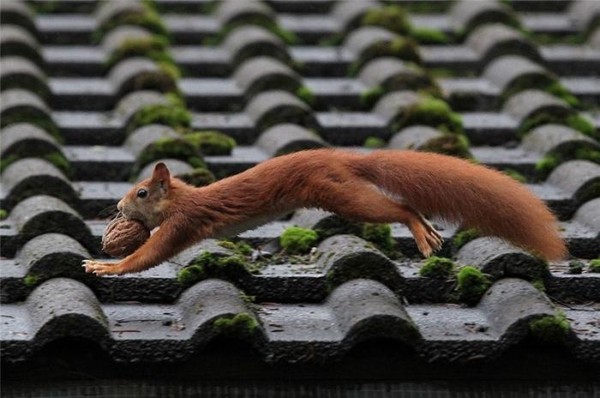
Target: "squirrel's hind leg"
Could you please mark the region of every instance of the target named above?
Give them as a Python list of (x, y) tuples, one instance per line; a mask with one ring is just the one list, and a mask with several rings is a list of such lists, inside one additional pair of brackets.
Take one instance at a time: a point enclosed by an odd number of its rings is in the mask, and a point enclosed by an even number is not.
[(420, 213), (408, 205), (400, 203), (390, 198), (372, 186), (359, 185), (353, 188), (331, 192), (336, 198), (335, 203), (339, 204), (334, 208), (327, 209), (347, 218), (363, 222), (382, 223), (399, 222), (405, 224), (409, 229), (414, 237), (419, 250), (426, 258), (442, 247), (443, 239), (439, 233)]

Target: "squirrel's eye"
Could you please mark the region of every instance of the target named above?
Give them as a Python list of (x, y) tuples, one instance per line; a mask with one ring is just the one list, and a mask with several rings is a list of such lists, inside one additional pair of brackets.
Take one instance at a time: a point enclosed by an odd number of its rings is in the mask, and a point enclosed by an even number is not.
[(140, 198), (144, 199), (143, 198), (147, 197), (148, 193), (149, 192), (145, 189), (139, 189), (137, 192), (137, 197)]

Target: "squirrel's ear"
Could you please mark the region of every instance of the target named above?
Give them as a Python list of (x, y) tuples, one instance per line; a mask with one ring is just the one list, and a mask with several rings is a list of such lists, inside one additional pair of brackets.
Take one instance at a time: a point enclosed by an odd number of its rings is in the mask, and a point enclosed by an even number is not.
[(162, 161), (156, 164), (153, 172), (152, 179), (153, 181), (157, 181), (161, 184), (161, 188), (165, 189), (169, 185), (170, 179), (170, 173), (167, 167)]

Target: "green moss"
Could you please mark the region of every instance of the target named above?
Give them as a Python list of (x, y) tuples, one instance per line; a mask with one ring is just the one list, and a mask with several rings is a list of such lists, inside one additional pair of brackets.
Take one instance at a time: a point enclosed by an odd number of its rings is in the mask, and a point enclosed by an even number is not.
[(191, 113), (184, 107), (178, 106), (171, 104), (147, 104), (140, 109), (133, 115), (127, 130), (132, 131), (141, 126), (145, 126), (151, 124), (162, 124), (177, 129), (188, 127), (191, 122)]
[(13, 163), (23, 158), (28, 157), (38, 157), (42, 159), (46, 160), (51, 163), (55, 166), (67, 176), (70, 176), (71, 170), (71, 165), (63, 153), (58, 151), (52, 150), (52, 152), (40, 153), (24, 153), (12, 154), (8, 156), (5, 156), (0, 159), (0, 174), (9, 166)]
[(229, 240), (221, 240), (217, 243), (222, 247), (232, 251), (237, 254), (245, 256), (248, 256), (252, 254), (253, 250), (252, 246), (247, 243), (243, 241), (234, 242)]
[(411, 30), (411, 26), (406, 12), (402, 7), (395, 5), (391, 5), (379, 8), (372, 8), (365, 13), (361, 20), (361, 25), (365, 25), (378, 26), (401, 35), (407, 35)]
[(580, 107), (580, 101), (568, 90), (558, 81), (553, 81), (545, 87), (543, 90), (561, 99), (566, 102), (569, 106), (574, 107)]
[(410, 32), (410, 36), (414, 38), (418, 43), (423, 44), (445, 44), (449, 42), (448, 36), (442, 31), (438, 29), (433, 28), (419, 27), (413, 27)]
[(573, 112), (569, 110), (570, 111), (558, 112), (540, 112), (535, 114), (523, 121), (519, 127), (518, 132), (521, 136), (529, 131), (541, 125), (554, 123), (568, 126), (586, 135), (596, 139), (600, 138), (600, 137), (591, 121), (579, 114)]
[(208, 252), (204, 252), (195, 258), (192, 264), (184, 268), (178, 272), (177, 279), (182, 285), (188, 286), (193, 284), (210, 276), (214, 276), (215, 270), (219, 268), (219, 257), (212, 253)]
[(209, 185), (216, 181), (216, 179), (214, 175), (211, 171), (204, 167), (199, 167), (201, 168), (196, 168), (192, 171), (184, 174), (177, 175), (177, 177), (187, 183), (196, 187), (201, 187)]
[(8, 218), (8, 211), (4, 209), (0, 209), (0, 221), (5, 219)]
[(23, 282), (26, 287), (33, 287), (38, 285), (40, 281), (40, 278), (36, 275), (29, 274), (24, 277)]
[(314, 94), (312, 90), (306, 86), (301, 86), (295, 91), (295, 95), (307, 104), (311, 106), (314, 104), (315, 98)]
[[(178, 281), (185, 285), (189, 285), (201, 280), (208, 278), (222, 278), (235, 281), (240, 279), (247, 278), (249, 273), (251, 274), (258, 273), (267, 264), (259, 262), (250, 262), (246, 256), (252, 252), (252, 248), (244, 243), (235, 244), (235, 254), (228, 256), (220, 255), (208, 252), (204, 252), (197, 257), (191, 265), (181, 270), (178, 274)], [(225, 247), (231, 245), (222, 240), (221, 244)]]
[(300, 43), (300, 40), (297, 35), (293, 32), (284, 28), (277, 24), (275, 24), (267, 28), (270, 30), (270, 31), (283, 40), (286, 44), (290, 45), (294, 45)]
[(138, 56), (147, 57), (159, 63), (165, 63), (174, 64), (174, 61), (167, 51), (168, 45), (168, 40), (163, 37), (157, 36), (149, 36), (151, 37), (135, 38), (130, 38), (123, 41), (110, 56), (107, 62), (109, 68), (124, 59)]
[(465, 266), (458, 271), (457, 276), (457, 290), (460, 296), (460, 300), (470, 305), (476, 304), (491, 285), (490, 280), (477, 268), (470, 266)]
[(377, 149), (384, 148), (386, 145), (386, 141), (378, 137), (377, 137), (372, 136), (367, 138), (363, 144), (365, 148), (373, 149)]
[(465, 159), (472, 159), (473, 157), (470, 152), (468, 139), (466, 136), (454, 134), (445, 134), (438, 137), (430, 139), (423, 145), (419, 149), (423, 151), (438, 153), (451, 156), (458, 157)]
[(536, 169), (540, 174), (543, 179), (546, 176), (562, 163), (573, 159), (590, 161), (596, 163), (600, 163), (600, 150), (593, 146), (586, 146), (585, 145), (565, 149), (561, 152), (557, 152), (553, 151), (548, 153), (536, 163)]
[(41, 157), (54, 165), (66, 175), (69, 176), (71, 172), (71, 165), (69, 161), (62, 152), (57, 151), (46, 154)]
[(535, 279), (531, 281), (532, 286), (541, 292), (545, 292), (546, 289), (545, 284), (543, 279)]
[(384, 88), (380, 86), (377, 86), (370, 88), (362, 93), (361, 92), (360, 98), (360, 102), (368, 109), (372, 108), (385, 92)]
[(181, 284), (185, 286), (190, 286), (201, 280), (205, 279), (205, 274), (203, 268), (199, 266), (189, 266), (180, 270), (177, 274), (177, 281)]
[(63, 143), (63, 139), (59, 132), (58, 128), (52, 119), (47, 115), (42, 112), (34, 111), (26, 111), (22, 112), (5, 112), (0, 119), (0, 129), (13, 124), (26, 123), (34, 125), (47, 132), (60, 143)]
[(206, 166), (202, 158), (196, 148), (188, 142), (179, 138), (162, 138), (147, 146), (139, 155), (137, 161), (132, 170), (132, 173), (135, 178), (138, 175), (142, 168), (152, 162), (162, 159), (169, 158), (178, 159), (186, 162), (194, 168), (205, 168)]
[(517, 181), (521, 183), (526, 183), (527, 179), (524, 175), (517, 171), (513, 169), (505, 169), (507, 170), (503, 170), (503, 173)]
[(551, 153), (546, 155), (536, 163), (535, 167), (537, 171), (543, 175), (547, 175), (555, 168), (560, 164), (560, 156)]
[(576, 260), (569, 261), (567, 273), (572, 274), (581, 274), (583, 271), (584, 267), (584, 263), (580, 261)]
[(250, 295), (248, 295), (242, 292), (241, 294), (240, 292), (240, 297), (242, 300), (246, 305), (250, 305), (254, 304), (256, 300), (256, 296)]
[(427, 259), (419, 271), (419, 275), (430, 278), (439, 279), (447, 279), (451, 276), (454, 269), (455, 265), (453, 261), (447, 258), (432, 256)]
[(227, 336), (244, 337), (248, 337), (257, 332), (259, 325), (255, 317), (247, 313), (239, 313), (234, 316), (229, 315), (223, 316), (215, 320), (213, 324), (213, 327), (216, 333)]
[(594, 259), (589, 262), (589, 272), (594, 273), (600, 273), (600, 258), (596, 259)]
[(469, 242), (479, 237), (480, 235), (478, 231), (473, 228), (469, 228), (471, 229), (462, 230), (456, 233), (453, 239), (453, 244), (456, 250), (460, 249), (462, 247)]
[(236, 145), (236, 141), (227, 135), (218, 131), (196, 131), (198, 132), (189, 133), (184, 136), (184, 139), (189, 142), (200, 152), (204, 155), (211, 156), (223, 156), (230, 155), (233, 149)]
[(364, 223), (362, 227), (361, 236), (364, 239), (374, 244), (382, 250), (387, 252), (393, 249), (395, 243), (391, 233), (391, 227), (389, 224), (371, 223)]
[(280, 237), (280, 246), (289, 254), (303, 254), (308, 252), (315, 244), (319, 239), (317, 232), (313, 230), (294, 226), (295, 227), (290, 227), (285, 230)]
[(570, 332), (570, 324), (563, 312), (556, 315), (546, 315), (529, 323), (530, 334), (543, 342), (553, 344), (563, 342)]
[(566, 125), (586, 135), (596, 139), (600, 139), (600, 136), (597, 131), (595, 127), (591, 121), (582, 115), (578, 114), (574, 114), (568, 116), (565, 121)]
[(180, 70), (174, 65), (166, 62), (158, 63), (159, 70), (157, 71), (147, 72), (136, 75), (127, 85), (127, 90), (131, 91), (144, 90), (154, 90), (163, 93), (176, 93), (180, 95), (178, 88), (177, 81), (180, 76)]
[(576, 150), (574, 158), (580, 160), (587, 160), (595, 163), (600, 164), (600, 150), (597, 149), (597, 147), (587, 146), (582, 146)]
[(427, 125), (445, 131), (453, 133), (463, 133), (462, 120), (459, 114), (453, 112), (448, 104), (442, 100), (431, 96), (423, 95), (421, 99), (398, 115), (394, 121), (392, 129), (395, 131), (407, 126), (420, 124)]

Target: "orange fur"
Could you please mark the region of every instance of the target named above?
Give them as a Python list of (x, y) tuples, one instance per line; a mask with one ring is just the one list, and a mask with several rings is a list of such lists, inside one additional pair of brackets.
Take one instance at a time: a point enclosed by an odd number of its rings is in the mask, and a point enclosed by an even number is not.
[[(320, 149), (294, 153), (268, 160), (244, 172), (201, 188), (195, 188), (171, 177), (165, 165), (158, 163), (152, 177), (136, 185), (118, 204), (126, 217), (138, 219), (151, 228), (161, 226), (139, 249), (116, 264), (87, 261), (86, 270), (100, 275), (142, 271), (161, 263), (187, 247), (205, 238), (232, 235), (254, 227), (301, 207), (321, 208), (357, 221), (372, 222), (401, 222), (409, 227), (422, 253), (427, 256), (441, 247), (441, 237), (421, 214), (441, 218), (466, 227), (475, 228), (484, 234), (497, 236), (547, 259), (558, 259), (565, 256), (566, 248), (557, 231), (555, 218), (542, 202), (524, 186), (497, 171), (459, 159), (442, 155), (409, 151), (377, 151), (367, 155), (342, 150)], [(147, 190), (145, 199), (137, 196), (140, 189)]]

